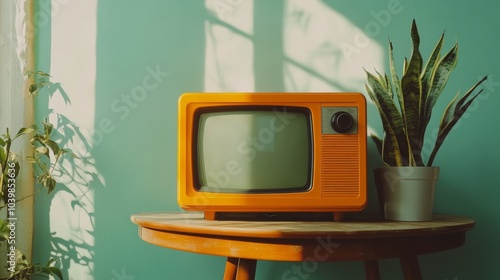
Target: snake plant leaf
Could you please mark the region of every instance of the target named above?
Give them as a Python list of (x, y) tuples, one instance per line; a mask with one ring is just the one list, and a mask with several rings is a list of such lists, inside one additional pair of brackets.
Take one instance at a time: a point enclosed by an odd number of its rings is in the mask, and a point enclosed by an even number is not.
[(382, 147), (383, 141), (376, 135), (372, 133), (371, 132), (370, 137), (373, 141), (375, 144), (380, 155), (382, 155)]
[(468, 90), (466, 94), (457, 102), (457, 106), (456, 106), (455, 110), (458, 111), (458, 109), (462, 107), (463, 104), (468, 98), (475, 90), (475, 89), (485, 81), (487, 80), (488, 76), (485, 76), (480, 80), (472, 87)]
[[(451, 73), (457, 64), (458, 52), (458, 46), (457, 42), (443, 57), (441, 53), (445, 33), (442, 34), (434, 48), (425, 65), (419, 50), (420, 39), (415, 20), (413, 20), (411, 29), (412, 49), (410, 59), (404, 58), (402, 79), (397, 74), (394, 60), (392, 43), (389, 39), (389, 61), (390, 71), (389, 76), (378, 73), (374, 75), (367, 72), (367, 81), (366, 88), (370, 97), (378, 109), (383, 125), (384, 135), (382, 139), (374, 135), (370, 135), (382, 156), (384, 163), (390, 166), (425, 166), (422, 157), (422, 149), (428, 124), (430, 120), (433, 108), (444, 89)], [(461, 98), (459, 94), (450, 102), (443, 113), (438, 130), (438, 135), (428, 161), (426, 165), (431, 166), (437, 152), (449, 133), (477, 97), (481, 94), (483, 90), (472, 96), (478, 86), (486, 80), (486, 76), (478, 82)]]
[[(448, 124), (442, 130), (438, 132), (438, 136), (436, 140), (434, 148), (429, 158), (428, 165), (428, 166), (432, 166), (435, 156), (437, 153), (439, 149), (451, 130), (454, 126), (467, 110), (468, 108), (472, 103), (483, 91), (484, 90), (480, 90), (480, 91), (455, 112), (454, 116)], [(457, 105), (458, 107), (458, 102)]]
[(455, 114), (458, 114), (459, 109), (462, 108), (463, 104), (468, 98), (475, 90), (477, 87), (487, 79), (487, 76), (485, 76), (466, 92), (462, 98), (458, 99), (461, 93), (457, 92), (457, 94), (451, 101), (446, 108), (441, 119), (439, 127), (438, 133), (445, 130), (445, 127), (450, 123), (453, 118)]
[(421, 150), (422, 144), (420, 140), (421, 131), (420, 130), (420, 103), (422, 87), (420, 77), (422, 70), (423, 60), (419, 50), (419, 46), (420, 40), (416, 24), (414, 19), (411, 30), (411, 35), (413, 43), (413, 50), (406, 72), (402, 78), (401, 83), (402, 92), (404, 92), (403, 109), (404, 107), (405, 120), (405, 129), (407, 134), (412, 155), (416, 165), (423, 165), (421, 157)]
[[(445, 131), (449, 130), (446, 128), (450, 123), (452, 121), (456, 111), (455, 110), (457, 107), (458, 98), (461, 92), (457, 92), (457, 93), (447, 106), (442, 116), (438, 130), (438, 137), (442, 135), (443, 135), (444, 131)], [(428, 163), (427, 164), (428, 166), (432, 166), (435, 157), (437, 152), (441, 146), (442, 142), (438, 145), (436, 140), (435, 145), (429, 157)], [(444, 136), (446, 137), (447, 132)]]
[[(453, 119), (454, 116), (459, 114), (460, 109), (464, 107), (463, 104), (476, 88), (483, 82), (488, 78), (484, 77), (478, 82), (458, 101), (457, 102), (459, 94), (458, 92), (454, 99), (450, 102), (445, 111), (440, 122), (438, 135), (441, 134), (441, 131), (445, 131), (447, 126), (448, 126)], [(474, 99), (476, 98), (478, 94), (472, 98)], [(481, 94), (482, 90), (478, 92)]]
[(392, 100), (393, 98), (394, 100), (394, 93), (393, 88), (391, 82), (390, 82), (388, 77), (386, 73), (385, 75), (385, 81), (387, 85), (387, 89), (388, 93)]
[[(382, 117), (383, 128), (385, 133), (383, 142), (377, 137), (379, 144), (377, 144), (377, 148), (381, 156), (383, 162), (388, 166), (401, 166), (402, 164), (400, 149), (398, 145), (397, 139), (386, 118)], [(380, 112), (380, 105), (376, 99), (375, 99), (373, 91), (366, 85), (366, 89), (369, 95), (372, 99)]]
[(384, 137), (384, 140), (382, 144), (382, 161), (388, 166), (404, 166), (407, 161), (401, 154), (395, 134), (389, 134)]
[[(451, 123), (455, 118), (459, 119), (465, 112), (472, 102), (483, 90), (480, 90), (474, 97), (469, 100), (469, 102), (464, 105), (464, 103), (480, 84), (481, 84), (488, 78), (485, 76), (466, 92), (463, 97), (458, 100), (459, 92), (455, 97), (449, 104), (444, 112), (439, 126), (438, 135), (438, 141), (440, 137), (443, 138), (447, 136), (446, 134), (450, 132), (455, 123)], [(448, 132), (444, 134), (445, 130)]]
[[(427, 104), (428, 99), (430, 94), (430, 89), (432, 82), (432, 77), (435, 72), (436, 68), (436, 63), (441, 59), (440, 54), (444, 40), (444, 31), (439, 40), (431, 54), (422, 73), (421, 79), (422, 83), (422, 89), (421, 104)], [(425, 131), (431, 116), (432, 106), (430, 112), (428, 106), (423, 106), (424, 113), (420, 116), (422, 117), (421, 122), (422, 126), (421, 133), (422, 133), (421, 138), (423, 141), (423, 135)]]
[(427, 92), (429, 88), (431, 80), (432, 75), (434, 71), (436, 62), (440, 60), (440, 54), (444, 40), (444, 36), (445, 34), (444, 31), (440, 38), (430, 56), (423, 71), (421, 81), (422, 79), (423, 89), (426, 93)]
[(455, 67), (457, 63), (458, 53), (458, 46), (457, 44), (436, 64), (435, 69), (432, 75), (430, 88), (429, 89), (427, 100), (424, 107), (425, 115), (425, 121), (427, 124), (431, 116), (432, 108), (433, 108), (437, 100), (446, 86), (449, 77), (452, 71)]
[[(480, 91), (467, 101), (469, 97), (475, 90), (475, 89), (487, 79), (487, 76), (485, 76), (472, 87), (459, 101), (455, 101), (456, 97), (450, 103), (447, 108), (443, 115), (439, 128), (438, 135), (433, 151), (432, 151), (427, 165), (432, 166), (435, 157), (439, 149), (451, 130), (467, 110), (472, 103), (483, 91), (482, 88)], [(453, 104), (455, 104), (453, 109)], [(451, 114), (452, 109), (453, 114)], [(450, 114), (452, 116), (450, 119)]]
[(387, 84), (384, 76), (381, 74), (376, 70), (375, 71), (376, 75), (377, 73), (377, 79), (379, 83), (383, 88), (385, 93), (389, 95), (390, 97), (391, 93), (387, 91), (389, 90), (388, 89)]
[(445, 130), (444, 129), (450, 122), (452, 120), (455, 113), (455, 109), (458, 101), (458, 97), (460, 96), (460, 92), (457, 92), (456, 96), (453, 98), (447, 106), (445, 110), (441, 119), (439, 127), (438, 132)]
[(375, 72), (377, 75), (378, 80), (382, 86), (384, 86), (385, 89), (386, 87), (384, 77), (381, 73), (376, 70), (375, 71)]
[(382, 83), (372, 74), (366, 71), (368, 84), (366, 87), (368, 93), (370, 97), (374, 102), (382, 118), (382, 122), (386, 133), (384, 141), (383, 154), (382, 156), (385, 163), (389, 165), (396, 165), (400, 166), (403, 165), (409, 161), (409, 151), (407, 141), (405, 134), (403, 120), (400, 113), (394, 103), (392, 98), (384, 90)]
[(396, 70), (393, 53), (393, 46), (391, 41), (389, 41), (389, 53), (390, 73), (392, 82), (395, 94), (397, 97), (401, 111), (401, 113), (404, 120), (405, 117), (404, 112), (404, 108), (401, 102), (403, 99), (403, 94), (401, 88), (401, 83)]

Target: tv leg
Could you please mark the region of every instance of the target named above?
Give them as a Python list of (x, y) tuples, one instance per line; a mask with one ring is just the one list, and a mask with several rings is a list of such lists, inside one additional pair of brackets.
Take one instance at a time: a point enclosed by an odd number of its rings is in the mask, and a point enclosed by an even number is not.
[(204, 214), (204, 219), (207, 220), (215, 220), (216, 214), (216, 212), (212, 211), (205, 211)]
[(422, 278), (418, 260), (417, 256), (413, 255), (413, 256), (400, 257), (400, 263), (403, 271), (403, 275), (405, 280), (421, 280)]
[(337, 222), (341, 222), (343, 219), (343, 212), (334, 212), (333, 215), (334, 213), (333, 217), (334, 215), (334, 221)]

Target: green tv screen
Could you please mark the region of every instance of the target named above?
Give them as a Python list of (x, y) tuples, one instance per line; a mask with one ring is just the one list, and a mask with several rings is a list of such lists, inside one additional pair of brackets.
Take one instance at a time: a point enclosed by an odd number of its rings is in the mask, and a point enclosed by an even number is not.
[(195, 165), (195, 173), (198, 191), (229, 193), (299, 192), (308, 190), (311, 186), (312, 160), (312, 138), (309, 109), (290, 107), (250, 107), (232, 108), (216, 107), (196, 113), (195, 138), (193, 153)]

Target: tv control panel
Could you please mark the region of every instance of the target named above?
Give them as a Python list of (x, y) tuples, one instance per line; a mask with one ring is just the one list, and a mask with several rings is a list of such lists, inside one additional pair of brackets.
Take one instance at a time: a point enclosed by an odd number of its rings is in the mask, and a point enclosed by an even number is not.
[(322, 107), (322, 134), (358, 134), (358, 107)]

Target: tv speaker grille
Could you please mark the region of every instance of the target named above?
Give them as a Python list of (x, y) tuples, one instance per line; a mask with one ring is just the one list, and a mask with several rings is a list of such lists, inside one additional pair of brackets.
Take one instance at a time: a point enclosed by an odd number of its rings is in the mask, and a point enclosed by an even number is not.
[(322, 142), (321, 169), (321, 193), (322, 197), (355, 197), (359, 196), (360, 190), (360, 165), (359, 154), (360, 152), (358, 135), (322, 135)]

